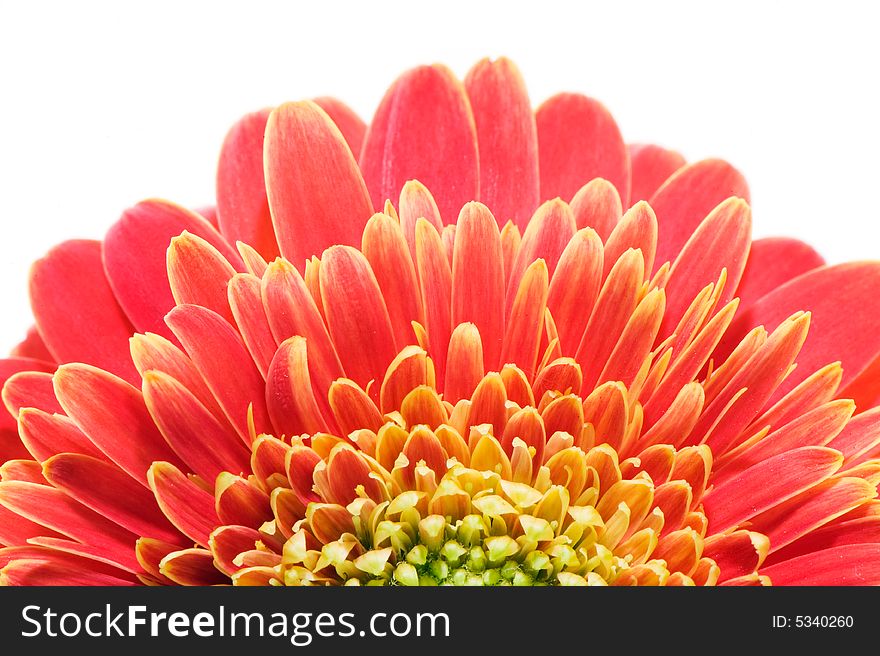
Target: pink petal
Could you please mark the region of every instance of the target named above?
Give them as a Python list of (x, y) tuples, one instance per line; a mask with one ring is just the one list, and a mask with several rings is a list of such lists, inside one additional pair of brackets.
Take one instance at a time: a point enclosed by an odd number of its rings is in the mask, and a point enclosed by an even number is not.
[(683, 166), (659, 188), (649, 201), (657, 216), (659, 227), (658, 247), (655, 262), (658, 266), (673, 260), (703, 219), (719, 204), (731, 196), (740, 197), (749, 202), (748, 188), (742, 175), (727, 162), (716, 159), (708, 159)]
[(217, 212), (220, 231), (230, 243), (241, 241), (253, 247), (266, 259), (271, 260), (279, 254), (267, 198), (264, 176), (263, 142), (267, 123), (271, 110), (265, 109), (245, 116), (230, 129), (221, 149), (217, 174)]
[(366, 222), (373, 213), (368, 193), (356, 161), (338, 128), (324, 111), (311, 101), (284, 104), (273, 111), (268, 120), (264, 149), (266, 184), (273, 223), (281, 254), (300, 269), (306, 260), (333, 244), (357, 245)]
[(450, 70), (440, 65), (418, 67), (405, 73), (393, 83), (384, 96), (368, 129), (360, 159), (360, 164), (375, 207), (381, 207), (386, 199), (396, 199), (407, 180), (417, 179), (434, 193), (441, 216), (449, 223), (465, 203), (479, 198), (479, 173), (476, 126), (464, 87)]
[(524, 82), (516, 66), (505, 57), (494, 61), (483, 59), (470, 70), (464, 81), (475, 120), (479, 155), (480, 200), (487, 205), (501, 226), (509, 219), (525, 231), (532, 213), (539, 203), (538, 147), (536, 123)]
[[(128, 355), (127, 341), (134, 329), (117, 301), (105, 275), (102, 260), (102, 244), (97, 241), (75, 240), (62, 243), (33, 265), (30, 278), (30, 290), (31, 304), (40, 333), (55, 360), (62, 362), (76, 361), (89, 363), (115, 373), (130, 381), (137, 381), (137, 374)], [(94, 339), (97, 333), (102, 339)]]
[(597, 101), (579, 94), (563, 93), (549, 98), (536, 110), (541, 185), (540, 196), (543, 201), (559, 196), (568, 202), (582, 186), (594, 178), (604, 178), (616, 186), (625, 207), (629, 207), (630, 183), (629, 155), (616, 123), (606, 108)]

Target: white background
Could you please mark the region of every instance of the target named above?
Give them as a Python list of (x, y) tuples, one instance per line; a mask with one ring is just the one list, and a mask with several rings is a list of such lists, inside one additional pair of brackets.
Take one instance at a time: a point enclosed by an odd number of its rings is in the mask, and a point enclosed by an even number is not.
[(30, 322), (26, 290), (28, 265), (56, 242), (73, 237), (100, 237), (123, 209), (146, 197), (165, 197), (192, 207), (212, 202), (217, 151), (229, 125), (245, 112), (289, 100), (328, 94), (343, 98), (368, 121), (388, 84), (403, 70), (420, 63), (445, 62), (460, 76), (480, 57), (508, 55), (521, 67), (535, 105), (558, 90), (580, 91), (601, 99), (612, 111), (628, 141), (651, 141), (681, 150), (690, 160), (722, 155), (746, 173), (752, 190), (756, 236), (788, 233), (814, 244), (830, 262), (880, 257), (877, 190), (880, 183), (880, 98), (877, 93), (880, 44), (873, 2), (734, 2), (484, 2), (254, 2), (31, 2), (0, 0), (0, 318), (0, 353), (20, 339)]

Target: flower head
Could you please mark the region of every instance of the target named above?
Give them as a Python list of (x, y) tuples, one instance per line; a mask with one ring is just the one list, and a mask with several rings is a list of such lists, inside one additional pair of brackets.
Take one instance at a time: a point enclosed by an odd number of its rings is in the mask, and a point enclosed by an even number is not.
[(655, 146), (626, 147), (610, 114), (595, 100), (573, 94), (554, 96), (533, 113), (521, 78), (509, 60), (479, 62), (462, 84), (443, 66), (415, 68), (392, 85), (368, 128), (338, 100), (291, 103), (246, 117), (227, 135), (218, 171), (218, 210), (196, 213), (164, 201), (146, 201), (125, 212), (102, 242), (66, 241), (34, 266), (30, 291), (38, 328), (3, 365), (5, 418), (0, 497), (0, 577), (4, 583), (322, 585), (660, 585), (876, 583), (880, 578), (877, 487), (880, 477), (880, 411), (874, 410), (878, 350), (858, 320), (880, 313), (880, 263), (826, 266), (812, 248), (790, 239), (751, 240), (751, 215), (743, 176), (720, 159), (687, 164), (678, 154)]

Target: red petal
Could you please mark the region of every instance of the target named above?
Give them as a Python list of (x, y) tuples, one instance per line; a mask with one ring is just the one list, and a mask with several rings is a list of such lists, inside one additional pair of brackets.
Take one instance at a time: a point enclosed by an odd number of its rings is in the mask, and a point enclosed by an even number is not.
[(194, 548), (171, 552), (160, 561), (160, 571), (162, 575), (180, 585), (193, 586), (203, 586), (227, 583), (228, 579), (215, 567), (212, 554), (208, 550)]
[(767, 537), (759, 533), (742, 530), (738, 530), (726, 535), (712, 535), (705, 542), (703, 555), (714, 560), (721, 570), (720, 580), (724, 581), (754, 572), (766, 558), (769, 547)]
[[(43, 536), (63, 537), (62, 535), (24, 517), (0, 505), (0, 545), (15, 546), (26, 544), (32, 537)], [(3, 567), (3, 557), (5, 550), (0, 550), (0, 567)]]
[(220, 153), (217, 175), (217, 212), (220, 231), (230, 242), (241, 241), (255, 248), (264, 258), (271, 260), (279, 254), (267, 198), (264, 176), (263, 142), (267, 123), (271, 110), (265, 109), (245, 116), (233, 126), (227, 134)]
[(46, 485), (23, 482), (0, 482), (0, 504), (28, 519), (83, 543), (105, 550), (114, 556), (114, 560), (124, 565), (137, 567), (134, 552), (136, 535), (73, 500), (62, 491)]
[(740, 298), (742, 307), (747, 307), (769, 292), (792, 279), (824, 264), (824, 259), (810, 246), (797, 240), (788, 238), (763, 238), (752, 242), (746, 266), (735, 294)]
[(284, 341), (278, 349), (271, 363), (267, 377), (266, 392), (267, 407), (278, 437), (289, 437), (327, 431), (327, 424), (316, 401), (315, 395), (310, 378), (306, 339), (296, 336)]
[(560, 343), (563, 353), (574, 354), (584, 334), (598, 296), (603, 277), (603, 250), (601, 241), (594, 229), (584, 228), (577, 232), (563, 251), (551, 281), (547, 305), (551, 312), (558, 328)]
[(257, 530), (244, 526), (222, 526), (214, 531), (210, 537), (210, 547), (215, 559), (216, 566), (230, 576), (241, 568), (233, 562), (240, 553), (254, 549), (257, 543), (263, 539), (261, 535)]
[(138, 535), (153, 537), (179, 544), (185, 544), (185, 540), (160, 511), (152, 494), (119, 469), (105, 461), (79, 454), (65, 453), (49, 458), (42, 467), (48, 481), (74, 499), (113, 522)]
[(43, 475), (41, 464), (31, 459), (20, 458), (7, 460), (0, 467), (0, 480), (7, 481), (18, 481), (29, 482), (46, 485), (47, 481)]
[(35, 560), (25, 559), (15, 560), (0, 571), (0, 584), (19, 586), (132, 586), (139, 584), (137, 578), (117, 569), (117, 574), (106, 573), (89, 569), (87, 565), (90, 561), (84, 558), (72, 562), (66, 561), (58, 561), (55, 557), (44, 560)]
[(241, 525), (258, 528), (264, 523), (272, 518), (272, 512), (268, 495), (257, 487), (252, 485), (244, 478), (226, 472), (218, 476), (215, 487), (215, 505), (218, 517), (222, 524)]
[(603, 277), (607, 276), (613, 265), (625, 251), (631, 248), (641, 250), (645, 261), (645, 279), (650, 278), (653, 267), (657, 238), (657, 222), (655, 214), (649, 205), (644, 202), (639, 202), (625, 213), (606, 240), (604, 251), (604, 268)]
[(686, 163), (684, 157), (677, 152), (653, 144), (630, 144), (629, 148), (632, 176), (630, 203), (634, 204), (641, 200), (648, 200), (668, 178)]
[(880, 442), (880, 408), (874, 408), (851, 419), (842, 430), (827, 446), (840, 451), (844, 455), (847, 465), (864, 455), (872, 452)]
[(220, 524), (215, 511), (214, 496), (192, 482), (174, 466), (166, 462), (156, 462), (150, 467), (147, 478), (161, 510), (174, 526), (187, 536), (202, 546), (207, 546), (210, 533)]
[(829, 477), (840, 467), (843, 458), (839, 452), (823, 447), (804, 447), (775, 456), (748, 469), (732, 479), (708, 491), (703, 497), (705, 513), (709, 520), (709, 530), (713, 533), (724, 531), (790, 498)]
[(856, 403), (859, 412), (873, 407), (880, 404), (880, 355), (859, 374), (853, 378), (841, 392), (841, 396), (853, 399)]
[(456, 404), (460, 399), (469, 399), (484, 375), (483, 344), (477, 327), (471, 323), (458, 324), (452, 333), (449, 343), (446, 364), (446, 375), (444, 389), (444, 399)]
[(350, 378), (365, 388), (371, 380), (380, 381), (384, 377), (385, 369), (397, 353), (388, 311), (376, 279), (365, 257), (354, 248), (343, 246), (333, 246), (324, 253), (320, 270), (321, 294), (327, 325), (337, 351), (346, 355), (346, 372)]
[(581, 366), (584, 379), (583, 386), (585, 390), (591, 390), (604, 367), (637, 304), (637, 298), (643, 281), (644, 261), (640, 251), (630, 249), (624, 253), (614, 265), (602, 288), (586, 329), (577, 350), (576, 359)]
[[(740, 443), (744, 437), (741, 433), (758, 415), (781, 384), (785, 385), (783, 379), (800, 352), (810, 324), (809, 315), (803, 314), (788, 319), (773, 333), (762, 347), (736, 372), (717, 397), (711, 400), (694, 430), (695, 437), (704, 439), (717, 455)], [(723, 416), (720, 424), (714, 423)]]
[(384, 422), (383, 418), (376, 405), (362, 389), (350, 380), (340, 379), (332, 384), (329, 391), (329, 402), (341, 434), (346, 436), (356, 430), (365, 429), (377, 432)]
[(681, 249), (704, 218), (721, 202), (732, 196), (740, 197), (749, 202), (748, 188), (742, 175), (727, 162), (715, 159), (707, 159), (687, 165), (680, 169), (661, 186), (649, 201), (656, 214), (659, 226), (658, 245), (655, 263), (660, 266), (667, 261), (673, 261)]
[(131, 381), (136, 381), (138, 377), (128, 354), (127, 341), (134, 329), (117, 301), (104, 273), (101, 243), (96, 241), (77, 240), (65, 242), (54, 248), (43, 258), (35, 262), (31, 270), (30, 283), (31, 304), (40, 332), (55, 360), (62, 362), (86, 362), (115, 373)]
[(504, 337), (501, 360), (504, 364), (513, 363), (519, 366), (530, 380), (534, 377), (548, 296), (548, 271), (544, 260), (538, 259), (526, 269), (512, 304), (511, 316)]
[(399, 208), (400, 223), (412, 257), (415, 262), (417, 255), (416, 247), (417, 239), (417, 223), (420, 218), (424, 219), (435, 229), (438, 234), (443, 231), (443, 225), (436, 202), (428, 189), (416, 180), (410, 180), (405, 183), (400, 193)]
[[(54, 389), (52, 383), (52, 374), (41, 371), (23, 371), (12, 375), (5, 383), (0, 382), (3, 401), (12, 418), (17, 418), (21, 409), (26, 408), (35, 408), (52, 413), (59, 413), (63, 412), (54, 394)], [(0, 428), (14, 428), (15, 424), (9, 420), (5, 414), (0, 411)]]
[(80, 364), (70, 364), (60, 367), (54, 378), (56, 394), (66, 412), (97, 447), (132, 477), (146, 485), (146, 472), (154, 460), (169, 460), (176, 463), (180, 462), (160, 434), (145, 406), (141, 392), (124, 381), (94, 367)]
[(846, 456), (843, 449), (834, 446), (834, 438), (844, 429), (854, 410), (852, 402), (848, 400), (834, 400), (806, 413), (777, 429), (743, 450), (738, 449), (727, 454), (723, 466), (719, 461), (716, 465), (714, 482), (717, 486), (723, 480), (751, 466), (781, 453), (803, 446), (828, 446), (842, 452)]
[(479, 177), (476, 127), (464, 87), (446, 67), (436, 65), (418, 67), (403, 74), (389, 89), (382, 100), (368, 129), (360, 159), (360, 164), (375, 207), (381, 207), (385, 200), (397, 198), (407, 180), (417, 179), (434, 193), (442, 217), (449, 223), (465, 203), (479, 198)]
[(33, 408), (26, 408), (21, 411), (19, 419), (19, 432), (22, 441), (35, 459), (43, 461), (59, 453), (72, 453), (89, 455), (98, 458), (105, 458), (104, 454), (84, 435), (70, 418), (59, 414), (52, 414)]
[(873, 325), (880, 314), (880, 262), (857, 262), (818, 268), (800, 276), (777, 288), (740, 313), (717, 350), (718, 355), (725, 356), (752, 326), (761, 325), (774, 327), (794, 312), (802, 310), (811, 312), (811, 331), (797, 358), (798, 367), (782, 384), (770, 402), (774, 402), (819, 368), (833, 361), (840, 360), (844, 370), (842, 390), (871, 364), (880, 351), (880, 339), (875, 339), (866, 327)]
[(187, 232), (171, 239), (167, 254), (167, 260), (169, 283), (174, 299), (177, 305), (188, 304), (199, 305), (214, 311), (231, 323), (234, 321), (229, 305), (227, 289), (229, 281), (236, 272), (229, 262), (212, 246), (206, 241)]
[(726, 269), (727, 280), (718, 302), (722, 306), (733, 298), (748, 256), (751, 239), (751, 212), (749, 206), (740, 199), (730, 199), (715, 207), (700, 224), (682, 249), (671, 268), (666, 286), (668, 302), (661, 333), (664, 337), (672, 332), (695, 297), (704, 286), (719, 279), (722, 269)]
[(575, 217), (577, 228), (582, 229), (586, 227), (593, 228), (603, 241), (607, 240), (623, 214), (623, 209), (619, 192), (613, 184), (603, 178), (594, 178), (581, 187), (571, 200), (570, 205)]
[(376, 214), (368, 222), (364, 231), (361, 249), (375, 275), (386, 304), (397, 344), (401, 346), (414, 343), (415, 339), (411, 322), (415, 321), (424, 324), (421, 296), (414, 263), (398, 221), (384, 214)]
[(552, 96), (537, 109), (536, 115), (539, 149), (539, 166), (541, 182), (541, 199), (546, 200), (558, 196), (567, 201), (586, 183), (595, 178), (605, 178), (616, 187), (625, 207), (629, 207), (630, 183), (629, 156), (618, 127), (608, 110), (596, 100), (578, 94), (565, 93)]
[(538, 147), (536, 123), (524, 82), (516, 66), (505, 57), (494, 61), (483, 59), (470, 70), (464, 82), (475, 118), (479, 156), (480, 200), (490, 208), (500, 225), (510, 219), (524, 230), (539, 200)]
[(269, 324), (277, 344), (295, 335), (305, 337), (309, 346), (310, 371), (320, 396), (324, 398), (332, 382), (345, 374), (323, 318), (300, 273), (287, 262), (279, 259), (269, 265), (262, 281), (262, 299)]
[(50, 353), (38, 331), (36, 326), (31, 326), (27, 331), (25, 339), (13, 348), (10, 355), (14, 357), (30, 358), (47, 362), (54, 362), (54, 358)]
[(508, 316), (524, 273), (529, 266), (539, 258), (544, 259), (549, 275), (552, 276), (563, 252), (576, 232), (574, 216), (569, 206), (558, 199), (544, 203), (537, 209), (522, 237), (516, 258), (510, 268), (506, 294)]
[(245, 449), (235, 433), (228, 425), (221, 424), (196, 397), (180, 383), (164, 372), (149, 371), (144, 374), (143, 388), (144, 400), (156, 424), (170, 446), (191, 471), (212, 483), (221, 471), (249, 472), (250, 453)]
[(367, 127), (365, 122), (347, 105), (338, 99), (327, 96), (314, 98), (313, 102), (326, 112), (339, 129), (356, 160), (360, 156)]
[(785, 546), (878, 495), (875, 486), (859, 478), (836, 476), (751, 519), (749, 528), (763, 533), (770, 539), (771, 550), (775, 551)]
[(206, 384), (199, 370), (182, 350), (163, 337), (151, 334), (133, 336), (130, 341), (132, 358), (142, 377), (147, 372), (153, 370), (163, 372), (176, 380), (198, 399), (217, 419), (226, 424), (226, 416)]
[(262, 302), (262, 280), (253, 274), (237, 274), (229, 281), (228, 294), (229, 305), (242, 338), (261, 374), (265, 377), (270, 363), (277, 348)]
[(273, 223), (281, 253), (299, 269), (307, 259), (333, 244), (358, 245), (366, 222), (373, 213), (367, 190), (355, 159), (339, 130), (326, 113), (311, 101), (284, 104), (273, 111), (267, 123), (264, 154), (266, 182)]
[(500, 232), (494, 219), (486, 207), (478, 203), (468, 203), (461, 211), (456, 228), (452, 272), (452, 325), (470, 322), (477, 327), (482, 338), (485, 361), (488, 368), (493, 369), (498, 365), (503, 337), (505, 290)]
[[(834, 547), (855, 544), (880, 543), (880, 517), (870, 516), (844, 521), (837, 520), (807, 534), (780, 550), (774, 553), (768, 558), (767, 565), (774, 565), (798, 556), (822, 551)], [(846, 515), (839, 519), (847, 519)]]
[(220, 252), (237, 270), (242, 268), (242, 260), (214, 227), (197, 214), (167, 201), (151, 200), (140, 203), (125, 211), (122, 216), (111, 228), (105, 237), (103, 259), (107, 277), (119, 303), (137, 330), (141, 332), (152, 332), (171, 338), (172, 334), (163, 322), (164, 315), (175, 306), (169, 285), (166, 261), (166, 253), (172, 238), (186, 231), (204, 239)]
[(774, 585), (806, 585), (810, 586), (829, 585), (880, 585), (880, 544), (857, 544), (840, 546), (805, 555), (764, 568), (761, 573), (770, 577)]
[(253, 408), (254, 422), (257, 433), (272, 432), (264, 397), (264, 381), (236, 331), (219, 315), (200, 306), (180, 305), (166, 316), (166, 321), (198, 369), (229, 420), (246, 443), (251, 442), (248, 420), (249, 406)]
[(451, 320), (452, 270), (449, 261), (445, 254), (440, 235), (427, 220), (422, 219), (416, 222), (416, 260), (425, 314), (425, 328), (428, 334), (428, 350), (437, 367), (437, 388), (442, 388), (445, 378), (445, 365), (452, 327)]

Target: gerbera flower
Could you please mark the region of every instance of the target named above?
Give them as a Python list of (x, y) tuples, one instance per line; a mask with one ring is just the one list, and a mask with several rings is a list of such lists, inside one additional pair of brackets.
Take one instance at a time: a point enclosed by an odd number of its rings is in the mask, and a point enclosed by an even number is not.
[(596, 101), (573, 93), (554, 96), (533, 114), (524, 84), (510, 61), (479, 62), (462, 84), (443, 66), (415, 68), (393, 83), (368, 128), (338, 100), (292, 103), (245, 117), (228, 135), (219, 162), (217, 209), (196, 213), (164, 201), (146, 201), (125, 212), (102, 242), (66, 241), (34, 265), (30, 286), (37, 329), (2, 365), (4, 418), (0, 493), (0, 579), (7, 584), (105, 584), (588, 585), (839, 584), (880, 582), (880, 411), (875, 410), (879, 344), (864, 327), (880, 310), (880, 263), (826, 266), (812, 248), (790, 239), (751, 241), (751, 218), (743, 176), (720, 159), (691, 163), (658, 146), (626, 147), (610, 114)]

